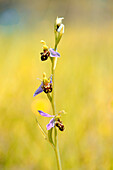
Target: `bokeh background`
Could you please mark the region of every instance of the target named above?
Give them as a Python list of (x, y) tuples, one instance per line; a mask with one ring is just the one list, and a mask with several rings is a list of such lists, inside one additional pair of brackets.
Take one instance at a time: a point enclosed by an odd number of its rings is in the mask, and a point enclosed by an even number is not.
[(46, 41), (49, 47), (54, 47), (54, 23), (57, 16), (66, 18), (62, 21), (65, 25), (65, 32), (61, 41), (58, 47), (61, 57), (58, 61), (56, 69), (56, 98), (57, 112), (63, 109), (68, 113), (61, 117), (65, 125), (65, 132), (59, 132), (59, 144), (63, 170), (113, 170), (113, 0), (83, 0), (79, 1), (75, 0), (43, 0), (39, 1), (35, 0), (21, 0), (17, 1), (13, 0), (0, 0), (0, 169), (7, 170), (56, 170), (56, 162), (54, 152), (49, 144), (44, 140), (36, 122), (35, 118), (37, 118), (44, 128), (49, 121), (49, 118), (43, 118), (36, 113), (38, 108), (48, 113), (52, 114), (51, 106), (44, 92), (33, 98), (33, 93), (41, 83), (36, 77), (42, 78), (42, 73), (46, 72), (48, 77), (51, 73), (51, 65), (50, 60), (41, 63), (40, 56), (42, 49), (40, 42), (41, 38)]

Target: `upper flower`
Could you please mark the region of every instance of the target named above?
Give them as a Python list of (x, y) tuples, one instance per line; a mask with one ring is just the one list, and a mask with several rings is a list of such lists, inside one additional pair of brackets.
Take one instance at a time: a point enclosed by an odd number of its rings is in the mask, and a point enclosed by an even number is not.
[(48, 48), (48, 47), (45, 42), (46, 41), (41, 40), (41, 42), (43, 45), (43, 52), (39, 53), (41, 54), (41, 60), (44, 61), (48, 59), (48, 57), (60, 57), (60, 54), (53, 49), (52, 48)]
[(52, 77), (51, 75), (48, 79), (46, 76), (46, 73), (43, 73), (43, 82), (42, 80), (41, 84), (35, 92), (33, 96), (34, 97), (38, 94), (44, 91), (46, 93), (51, 93), (52, 91)]
[[(60, 122), (60, 115), (61, 117), (60, 113), (61, 113), (60, 111), (58, 115), (51, 115), (44, 112), (40, 110), (38, 110), (38, 111), (41, 116), (48, 117), (52, 117), (52, 118), (48, 124), (46, 126), (47, 130), (51, 130), (50, 129), (55, 127), (56, 125), (58, 127), (60, 131), (63, 131), (64, 129), (64, 125), (63, 125), (61, 120)], [(63, 112), (62, 111), (62, 113), (63, 113)]]
[(57, 17), (56, 21), (56, 25), (59, 25), (59, 27), (62, 23), (62, 19), (63, 21), (64, 17), (59, 18)]
[(55, 30), (62, 35), (64, 32), (64, 24), (62, 24), (62, 20), (65, 19), (63, 17), (59, 18), (57, 17), (55, 26)]

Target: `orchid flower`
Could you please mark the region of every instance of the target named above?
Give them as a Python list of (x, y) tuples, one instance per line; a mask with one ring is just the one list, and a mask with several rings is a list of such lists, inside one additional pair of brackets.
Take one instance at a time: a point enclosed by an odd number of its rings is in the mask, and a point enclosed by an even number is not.
[(60, 57), (60, 54), (53, 49), (52, 48), (48, 48), (48, 47), (45, 42), (46, 41), (41, 40), (41, 42), (43, 45), (43, 52), (39, 53), (41, 54), (41, 60), (44, 61), (48, 59), (48, 57)]
[(46, 73), (43, 73), (43, 81), (41, 81), (41, 84), (35, 92), (33, 96), (34, 97), (40, 93), (44, 91), (46, 93), (51, 93), (52, 91), (52, 75), (48, 78), (46, 77)]
[[(52, 117), (52, 118), (48, 124), (46, 126), (47, 130), (51, 130), (50, 129), (55, 127), (56, 125), (58, 127), (60, 131), (63, 131), (64, 129), (64, 125), (63, 125), (61, 120), (60, 122), (60, 114), (55, 115), (51, 115), (40, 110), (38, 110), (38, 111), (41, 116), (48, 117)], [(60, 113), (60, 112), (59, 111), (59, 113)]]

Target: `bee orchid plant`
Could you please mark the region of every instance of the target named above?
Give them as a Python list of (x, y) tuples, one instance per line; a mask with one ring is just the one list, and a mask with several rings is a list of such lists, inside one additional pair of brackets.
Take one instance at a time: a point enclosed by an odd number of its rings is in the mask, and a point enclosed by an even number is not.
[[(41, 40), (41, 44), (43, 45), (42, 50), (44, 50), (40, 53), (41, 57), (41, 61), (45, 61), (49, 58), (50, 58), (51, 64), (51, 75), (48, 79), (46, 76), (46, 73), (43, 73), (43, 80), (41, 80), (41, 84), (40, 85), (34, 93), (34, 97), (39, 94), (43, 92), (46, 94), (50, 102), (51, 102), (52, 108), (53, 113), (51, 114), (45, 113), (44, 111), (38, 110), (38, 113), (42, 116), (48, 118), (52, 118), (46, 126), (46, 130), (44, 130), (38, 121), (37, 119), (37, 122), (39, 127), (43, 134), (45, 138), (52, 146), (55, 152), (57, 163), (58, 170), (60, 170), (62, 169), (61, 165), (59, 149), (58, 144), (58, 130), (63, 131), (65, 129), (63, 124), (61, 120), (61, 115), (66, 112), (65, 111), (61, 111), (56, 114), (55, 97), (55, 71), (57, 60), (60, 56), (59, 52), (57, 52), (57, 48), (60, 41), (64, 32), (64, 24), (62, 23), (63, 17), (59, 18), (57, 17), (56, 21), (54, 25), (55, 41), (55, 45), (54, 49), (47, 46), (45, 41), (43, 40)], [(55, 133), (54, 134), (54, 135), (51, 134)], [(53, 130), (54, 128), (54, 132)]]

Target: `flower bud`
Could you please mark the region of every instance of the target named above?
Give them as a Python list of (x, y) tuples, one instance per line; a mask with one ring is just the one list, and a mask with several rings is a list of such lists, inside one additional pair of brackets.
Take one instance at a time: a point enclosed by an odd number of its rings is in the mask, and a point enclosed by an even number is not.
[(61, 35), (64, 34), (64, 24), (61, 24), (59, 28), (58, 27), (57, 32), (59, 32)]
[(63, 17), (59, 18), (57, 17), (56, 21), (56, 25), (59, 25), (60, 26), (62, 22), (62, 21), (64, 18)]
[(56, 26), (55, 27), (57, 32), (60, 33), (61, 36), (64, 32), (64, 24), (62, 24), (62, 20), (65, 19), (63, 17), (59, 18), (57, 16), (56, 22)]

